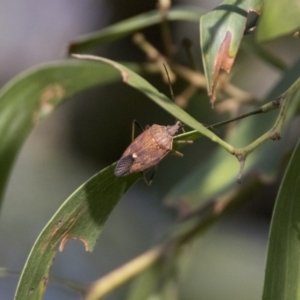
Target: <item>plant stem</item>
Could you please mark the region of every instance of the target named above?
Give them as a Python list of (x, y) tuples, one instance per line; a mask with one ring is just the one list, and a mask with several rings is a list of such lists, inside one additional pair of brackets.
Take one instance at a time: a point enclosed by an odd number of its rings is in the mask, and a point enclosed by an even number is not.
[(217, 123), (207, 126), (208, 129), (211, 129), (222, 126), (231, 122), (239, 120), (252, 115), (269, 112), (270, 111), (278, 108), (280, 104), (278, 100), (277, 101), (278, 97), (277, 99), (270, 102), (253, 111), (246, 113), (234, 118)]
[(161, 16), (161, 28), (162, 40), (165, 52), (166, 57), (171, 58), (174, 51), (173, 50), (173, 46), (169, 24), (169, 22), (167, 19), (167, 15), (169, 10), (171, 6), (171, 1), (169, 0), (159, 0), (158, 3), (158, 9)]
[(246, 157), (249, 154), (256, 148), (265, 141), (270, 139), (273, 140), (279, 140), (281, 137), (281, 133), (282, 129), (288, 110), (289, 105), (296, 91), (300, 89), (300, 77), (289, 89), (275, 100), (267, 104), (264, 112), (268, 111), (277, 107), (280, 107), (280, 111), (276, 120), (275, 123), (270, 130), (265, 133), (253, 142), (247, 146), (243, 148), (237, 149), (237, 153)]
[[(191, 69), (175, 63), (169, 59), (168, 59), (162, 54), (151, 44), (147, 40), (141, 33), (133, 35), (133, 41), (141, 50), (145, 52), (149, 60), (153, 61), (152, 65), (153, 64), (157, 65), (157, 68), (149, 66), (149, 62), (146, 66), (145, 70), (150, 70), (153, 72), (155, 69), (160, 71), (163, 76), (163, 71), (162, 64), (165, 63), (168, 67), (170, 74), (171, 83), (172, 83), (177, 75), (196, 87), (197, 88), (206, 89), (207, 85), (206, 79), (203, 73)], [(225, 92), (229, 94), (231, 98), (234, 98), (243, 102), (249, 102), (254, 100), (253, 96), (241, 89), (235, 86), (228, 82), (222, 84), (222, 88)], [(163, 81), (167, 82), (166, 77)], [(174, 73), (170, 71), (172, 69)]]
[[(280, 107), (280, 101), (281, 97), (278, 97), (278, 98), (267, 103), (263, 105), (259, 108), (255, 110), (227, 120), (223, 121), (210, 125), (205, 126), (205, 127), (211, 130), (215, 130), (214, 129), (222, 126), (235, 121), (245, 118), (249, 116), (268, 112), (272, 110), (276, 109)], [(189, 140), (194, 140), (200, 137), (202, 135), (197, 130), (193, 130), (176, 136), (175, 139), (182, 140), (186, 140), (191, 139)]]
[(164, 250), (164, 246), (160, 245), (151, 249), (143, 254), (139, 256), (103, 277), (96, 281), (92, 285), (89, 289), (87, 294), (84, 300), (97, 300), (106, 295), (117, 287), (124, 283), (141, 272), (148, 268), (160, 259)]
[(170, 67), (168, 61), (168, 59), (163, 55), (151, 44), (145, 39), (144, 35), (140, 33), (136, 33), (133, 37), (133, 41), (141, 50), (145, 52), (147, 56), (150, 61), (155, 61), (155, 66), (156, 64), (157, 68), (162, 75), (164, 82), (168, 82), (166, 74), (163, 66), (164, 64), (166, 65), (169, 72), (169, 75), (171, 83), (175, 81), (176, 77), (176, 76)]

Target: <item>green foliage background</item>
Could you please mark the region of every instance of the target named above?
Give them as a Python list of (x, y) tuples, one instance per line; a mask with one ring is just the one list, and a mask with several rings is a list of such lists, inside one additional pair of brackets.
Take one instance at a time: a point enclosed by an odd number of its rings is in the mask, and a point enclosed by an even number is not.
[[(3, 86), (0, 92), (0, 192), (6, 202), (5, 192), (17, 156), (30, 132), (63, 103), (92, 88), (96, 93), (85, 93), (83, 98), (96, 97), (98, 102), (105, 103), (99, 116), (111, 124), (119, 123), (122, 128), (130, 115), (145, 111), (151, 123), (157, 122), (166, 125), (174, 122), (174, 117), (186, 124), (189, 130), (174, 139), (193, 139), (196, 145), (185, 147), (185, 157), (177, 163), (176, 158), (167, 160), (156, 180), (160, 182), (150, 190), (140, 184), (130, 188), (139, 178), (139, 173), (117, 179), (113, 173), (115, 165), (110, 159), (100, 159), (105, 168), (90, 167), (96, 174), (85, 181), (80, 177), (77, 187), (56, 209), (49, 221), (43, 219), (45, 226), (34, 234), (40, 233), (29, 254), (16, 289), (15, 299), (41, 299), (49, 294), (48, 284), (56, 281), (72, 290), (74, 299), (80, 294), (86, 299), (98, 299), (135, 278), (127, 292), (127, 299), (195, 299), (199, 297), (214, 299), (240, 299), (257, 299), (263, 292), (263, 299), (298, 299), (299, 259), (298, 244), (299, 156), (299, 130), (295, 129), (299, 104), (299, 58), (287, 65), (281, 52), (274, 54), (251, 37), (244, 36), (245, 31), (251, 31), (247, 24), (247, 13), (251, 11), (262, 13), (257, 30), (257, 40), (261, 42), (294, 33), (300, 26), (292, 16), (298, 8), (297, 4), (280, 1), (286, 26), (279, 26), (271, 1), (248, 0), (239, 2), (225, 1), (213, 11), (207, 12), (203, 8), (186, 6), (154, 10), (122, 21), (99, 31), (75, 39), (68, 47), (69, 54), (78, 53), (73, 60), (67, 59), (35, 67), (18, 75)], [(132, 244), (134, 256), (144, 251), (142, 255), (128, 262), (125, 268), (120, 268), (94, 282), (98, 276), (84, 280), (92, 266), (77, 278), (51, 278), (50, 268), (58, 251), (65, 251), (72, 239), (81, 240), (86, 251), (92, 251), (106, 221), (110, 221), (112, 212), (126, 194), (122, 208), (129, 211), (120, 215), (118, 234), (123, 243), (113, 249), (122, 256), (123, 249)], [(278, 193), (270, 229), (270, 237), (265, 274), (261, 273), (250, 280), (249, 267), (255, 258), (246, 257), (253, 242), (245, 232), (235, 234), (245, 212), (240, 215), (232, 215), (256, 199), (272, 201), (269, 193), (281, 179), (281, 173), (285, 173)], [(270, 91), (260, 99), (242, 84), (238, 74), (247, 81), (248, 75), (247, 69), (235, 70), (233, 80), (218, 75), (222, 68), (229, 72), (237, 52), (242, 56), (235, 59), (235, 65), (247, 65), (250, 53), (259, 58), (259, 64), (270, 66), (280, 71), (277, 81), (272, 82)], [(134, 43), (142, 59), (119, 61), (91, 55), (80, 54), (121, 40), (154, 25), (161, 25), (161, 44), (156, 45), (150, 40), (135, 36)], [(202, 52), (202, 63), (199, 55), (194, 55), (195, 65), (190, 65), (180, 52), (173, 54), (170, 21), (189, 22), (200, 27), (200, 44), (193, 45)], [(132, 207), (138, 216), (133, 221), (126, 200), (131, 197), (142, 203), (148, 196), (155, 204), (163, 201), (185, 217), (177, 223), (168, 211), (157, 224), (166, 222), (165, 233), (158, 232), (156, 242), (143, 231), (133, 227), (155, 228), (159, 213), (151, 214), (136, 204)], [(101, 138), (89, 127), (82, 136), (75, 130), (75, 144), (81, 145), (90, 139), (108, 152), (122, 142), (120, 135), (104, 126), (100, 129), (106, 133)], [(186, 103), (183, 109), (168, 98), (160, 89), (157, 79), (165, 76), (162, 62), (167, 64), (171, 78), (175, 74), (179, 80), (173, 84), (176, 95), (182, 95)], [(23, 179), (25, 184), (21, 186), (17, 201), (23, 201), (33, 187), (38, 189), (38, 184)], [(96, 90), (95, 86), (103, 86), (122, 81), (110, 90), (109, 99), (102, 96), (102, 90)], [(129, 86), (120, 97), (126, 110), (113, 101), (121, 84)], [(38, 205), (29, 203), (26, 208), (35, 217), (42, 217)], [(236, 183), (241, 162), (245, 162), (242, 185)], [(40, 192), (39, 202), (43, 205), (49, 191), (46, 185)], [(228, 263), (232, 243), (236, 246), (232, 252), (242, 260)], [(260, 114), (254, 117), (243, 116), (238, 123), (233, 123), (236, 117), (250, 111)], [(245, 279), (238, 289), (229, 272)], [(13, 274), (9, 263), (3, 266), (3, 279)], [(220, 122), (229, 118), (229, 127), (215, 132)], [(281, 107), (270, 112), (263, 109), (272, 105), (277, 98)], [(72, 107), (83, 116), (86, 110), (78, 102)], [(129, 87), (134, 88), (138, 100), (130, 101)], [(15, 218), (6, 224), (22, 227), (15, 214)], [(115, 260), (107, 253), (93, 259)], [(211, 109), (205, 88), (215, 106), (215, 110)], [(160, 107), (148, 109), (149, 99)], [(66, 185), (67, 180), (60, 175), (58, 184)], [(264, 250), (259, 249), (255, 248), (263, 262)], [(64, 157), (60, 164), (67, 167), (69, 163)], [(133, 241), (139, 237), (144, 240), (143, 245)], [(131, 221), (134, 225), (127, 231), (123, 231)], [(218, 124), (207, 129), (206, 122)], [(39, 174), (47, 174), (49, 169), (41, 169)], [(67, 175), (76, 177), (77, 170)], [(279, 134), (282, 141), (273, 141)], [(15, 189), (13, 177), (10, 188)], [(120, 264), (109, 264), (116, 269)], [(233, 291), (225, 291), (229, 285)], [(181, 91), (190, 92), (188, 97)], [(161, 115), (161, 108), (167, 113)], [(39, 161), (38, 155), (32, 159)], [(230, 212), (230, 217), (222, 220)], [(84, 150), (91, 153), (95, 150)]]

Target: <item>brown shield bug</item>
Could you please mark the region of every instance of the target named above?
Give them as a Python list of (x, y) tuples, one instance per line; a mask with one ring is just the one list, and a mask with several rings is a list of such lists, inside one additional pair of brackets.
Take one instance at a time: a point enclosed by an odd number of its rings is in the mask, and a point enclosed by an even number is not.
[(175, 125), (167, 126), (162, 126), (155, 124), (147, 129), (135, 139), (133, 141), (124, 152), (117, 164), (114, 172), (116, 176), (123, 176), (137, 172), (141, 172), (156, 165), (170, 152), (179, 156), (183, 156), (183, 154), (177, 151), (173, 150), (173, 142), (180, 143), (191, 143), (192, 141), (181, 140), (173, 141), (173, 137), (183, 125), (178, 120)]
[[(183, 127), (182, 123), (178, 121), (173, 125), (167, 126), (163, 126), (155, 124), (143, 131), (139, 136), (134, 139), (134, 125), (138, 125), (142, 129), (140, 125), (135, 121), (133, 121), (132, 142), (125, 151), (120, 159), (117, 163), (114, 173), (117, 176), (125, 176), (132, 173), (141, 172), (142, 173), (147, 184), (150, 185), (153, 178), (154, 172), (151, 177), (149, 182), (145, 176), (144, 177), (143, 171), (157, 165), (167, 154), (171, 153), (179, 156), (183, 156), (183, 154), (177, 151), (173, 150), (173, 143), (192, 143), (192, 141), (186, 140), (179, 140), (173, 141), (173, 136), (177, 133), (179, 129)], [(173, 91), (172, 91), (170, 82), (169, 80), (171, 94), (174, 101)]]

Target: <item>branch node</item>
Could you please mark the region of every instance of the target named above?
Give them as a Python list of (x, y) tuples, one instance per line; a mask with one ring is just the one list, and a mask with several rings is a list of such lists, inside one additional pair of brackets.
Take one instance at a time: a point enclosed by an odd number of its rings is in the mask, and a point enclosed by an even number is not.
[(279, 96), (274, 100), (272, 100), (273, 107), (276, 108), (280, 107), (281, 103), (282, 97), (281, 95)]
[(275, 133), (271, 136), (271, 140), (276, 140), (274, 141), (279, 140), (281, 139), (281, 135), (280, 132), (273, 132)]
[(240, 164), (240, 168), (237, 180), (237, 181), (240, 185), (242, 182), (242, 177), (244, 169), (245, 162), (246, 160), (246, 156), (243, 154), (235, 154), (235, 155), (238, 160)]

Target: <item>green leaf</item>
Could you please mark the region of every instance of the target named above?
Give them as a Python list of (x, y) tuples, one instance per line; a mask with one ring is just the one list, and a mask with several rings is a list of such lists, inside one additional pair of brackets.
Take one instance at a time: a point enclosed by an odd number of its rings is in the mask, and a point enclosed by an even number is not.
[[(81, 52), (94, 47), (103, 45), (104, 44), (128, 35), (134, 32), (153, 25), (157, 24), (161, 22), (162, 18), (158, 10), (145, 13), (139, 15), (120, 22), (108, 27), (90, 34), (85, 35), (79, 38), (70, 44), (68, 51), (70, 53), (74, 53)], [(205, 11), (199, 7), (183, 6), (179, 6), (169, 10), (166, 16), (167, 20), (172, 21), (187, 21), (198, 22), (201, 15), (205, 13)]]
[(87, 59), (96, 61), (104, 63), (110, 65), (119, 71), (125, 83), (131, 86), (144, 94), (169, 113), (179, 120), (180, 120), (185, 124), (196, 130), (203, 135), (225, 147), (227, 150), (231, 146), (227, 144), (220, 138), (206, 128), (200, 123), (186, 112), (183, 110), (167, 97), (161, 93), (147, 81), (140, 76), (135, 72), (131, 70), (125, 66), (121, 64), (105, 58), (91, 55), (86, 55), (74, 54), (71, 56), (83, 59)]
[(295, 31), (300, 29), (300, 19), (299, 17), (300, 13), (300, 9), (299, 0), (279, 0), (275, 1), (269, 0), (265, 0), (264, 8), (257, 30), (257, 38), (259, 42), (263, 42), (272, 39), (277, 38), (281, 36), (293, 33)]
[(202, 57), (205, 74), (207, 81), (207, 87), (208, 93), (211, 97), (211, 102), (213, 103), (215, 99), (215, 89), (218, 79), (220, 70), (223, 69), (229, 73), (230, 71), (239, 48), (240, 43), (244, 33), (248, 12), (253, 11), (260, 13), (263, 4), (263, 0), (245, 0), (239, 1), (227, 0), (210, 12), (200, 18), (200, 37), (202, 53)]
[[(178, 207), (183, 207), (187, 210), (192, 210), (208, 199), (222, 195), (227, 192), (234, 189), (238, 186), (236, 182), (239, 168), (238, 164), (234, 158), (220, 148), (218, 148), (190, 174), (183, 179), (167, 196), (165, 200), (166, 204)], [(262, 174), (273, 177), (277, 172), (286, 148), (285, 138), (287, 131), (285, 130), (282, 135), (282, 140), (278, 142), (270, 141), (264, 143), (247, 158), (244, 174), (254, 171), (260, 170)], [(275, 115), (272, 113), (269, 113), (245, 119), (233, 130), (228, 138), (229, 143), (234, 144), (238, 147), (243, 147), (251, 142), (261, 134), (270, 129), (274, 122)], [(291, 86), (300, 76), (300, 59), (290, 70), (286, 71), (279, 82), (275, 84), (273, 89), (267, 97), (268, 102), (278, 96)], [(296, 111), (300, 100), (299, 93), (294, 95), (286, 121), (287, 123)]]
[(15, 298), (17, 300), (36, 300), (41, 299), (46, 287), (49, 276), (49, 270), (58, 249), (62, 251), (66, 242), (70, 239), (77, 239), (83, 241), (86, 251), (92, 251), (97, 239), (101, 232), (105, 222), (115, 206), (123, 195), (128, 189), (138, 178), (140, 174), (135, 174), (124, 177), (116, 177), (113, 172), (115, 165), (111, 166), (103, 170), (90, 179), (80, 187), (66, 200), (43, 230), (34, 245), (27, 260), (21, 276)]
[[(16, 156), (29, 132), (44, 118), (54, 111), (57, 107), (67, 99), (79, 92), (99, 84), (107, 84), (120, 78), (118, 73), (110, 67), (103, 64), (97, 64), (85, 61), (74, 61), (70, 61), (56, 62), (34, 68), (19, 75), (13, 79), (2, 88), (0, 92), (0, 175), (0, 199), (2, 197), (9, 174)], [(105, 76), (100, 75), (105, 74)]]
[(289, 163), (278, 194), (274, 210), (271, 224), (269, 244), (264, 287), (263, 300), (295, 300), (300, 299), (300, 287), (299, 283), (300, 277), (300, 254), (299, 250), (300, 246), (299, 234), (300, 214), (300, 170), (299, 166), (300, 158), (300, 139)]

